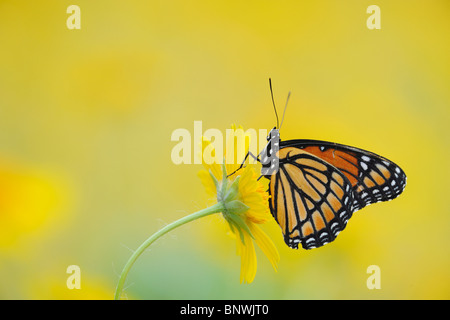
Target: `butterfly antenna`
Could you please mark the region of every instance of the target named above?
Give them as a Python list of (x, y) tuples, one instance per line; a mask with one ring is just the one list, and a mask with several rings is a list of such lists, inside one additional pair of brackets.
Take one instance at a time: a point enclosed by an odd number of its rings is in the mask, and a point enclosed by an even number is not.
[(269, 79), (269, 83), (271, 95), (272, 100), (275, 113), (277, 121), (277, 128), (279, 128), (279, 121), (277, 111), (275, 105), (273, 94), (271, 79), (270, 77)]
[(281, 129), (281, 127), (283, 123), (286, 110), (289, 100), (291, 93), (292, 92), (289, 92), (287, 98), (285, 106), (283, 113), (281, 124), (279, 129)]

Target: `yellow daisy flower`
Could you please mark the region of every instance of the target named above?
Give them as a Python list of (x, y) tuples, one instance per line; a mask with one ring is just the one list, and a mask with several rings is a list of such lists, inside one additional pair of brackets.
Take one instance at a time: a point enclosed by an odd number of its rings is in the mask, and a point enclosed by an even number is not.
[[(271, 240), (261, 229), (258, 225), (268, 221), (270, 217), (268, 206), (268, 196), (262, 183), (257, 180), (258, 176), (251, 164), (247, 164), (244, 168), (240, 169), (239, 161), (229, 161), (230, 155), (240, 157), (236, 152), (235, 133), (232, 139), (227, 139), (227, 151), (234, 151), (225, 156), (227, 164), (219, 165), (217, 161), (205, 161), (205, 155), (209, 156), (208, 160), (216, 159), (216, 151), (213, 143), (203, 140), (201, 157), (206, 169), (198, 173), (208, 193), (216, 198), (217, 202), (206, 208), (183, 217), (167, 225), (146, 239), (133, 253), (124, 266), (119, 278), (114, 297), (116, 299), (120, 299), (127, 276), (133, 265), (142, 253), (153, 243), (163, 235), (187, 223), (212, 214), (221, 213), (227, 222), (233, 235), (236, 239), (237, 247), (237, 252), (241, 257), (241, 282), (251, 283), (254, 279), (256, 273), (257, 263), (254, 242), (258, 245), (276, 270), (279, 259), (278, 251)], [(245, 142), (243, 149), (248, 150), (249, 137), (239, 127), (237, 136), (243, 138)], [(222, 153), (218, 152), (217, 157), (222, 157)], [(231, 129), (237, 129), (234, 125)]]
[[(240, 165), (239, 163), (228, 163), (222, 166), (216, 163), (208, 164), (204, 161), (202, 161), (206, 170), (202, 170), (198, 174), (208, 194), (216, 197), (218, 202), (224, 202), (226, 209), (221, 212), (229, 226), (232, 233), (236, 239), (237, 249), (237, 254), (241, 256), (241, 267), (240, 282), (251, 283), (256, 275), (257, 266), (257, 262), (254, 243), (256, 243), (267, 257), (276, 271), (279, 260), (279, 254), (275, 246), (272, 241), (263, 231), (258, 225), (265, 223), (271, 218), (268, 206), (268, 195), (262, 182), (257, 180), (258, 176), (254, 169), (254, 165), (247, 163), (245, 167), (237, 171)], [(242, 208), (229, 208), (235, 199), (246, 206)], [(202, 146), (203, 151), (211, 146), (209, 141), (203, 139)], [(227, 140), (227, 150), (234, 147), (234, 141)], [(237, 129), (234, 125), (231, 129)], [(214, 155), (214, 151), (210, 154)], [(245, 135), (244, 138), (249, 137)]]

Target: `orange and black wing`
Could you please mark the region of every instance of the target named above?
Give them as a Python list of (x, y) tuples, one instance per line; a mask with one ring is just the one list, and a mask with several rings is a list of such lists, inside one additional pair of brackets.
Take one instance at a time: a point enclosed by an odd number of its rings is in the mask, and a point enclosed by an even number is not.
[(280, 148), (295, 147), (312, 154), (329, 163), (343, 173), (350, 182), (352, 186), (353, 198), (352, 213), (370, 204), (382, 201), (392, 200), (402, 193), (406, 185), (406, 176), (403, 170), (393, 162), (383, 157), (371, 152), (357, 148), (331, 142), (312, 140), (290, 140), (281, 142)]
[(346, 176), (332, 165), (312, 154), (298, 148), (281, 148), (278, 153), (280, 159), (278, 172), (270, 176), (270, 182), (269, 191), (271, 196), (269, 203), (272, 214), (280, 226), (282, 230), (286, 244), (292, 248), (297, 248), (300, 242), (303, 248), (310, 249), (321, 246), (334, 240), (339, 233), (345, 228), (348, 220), (352, 215), (353, 196), (351, 183)]

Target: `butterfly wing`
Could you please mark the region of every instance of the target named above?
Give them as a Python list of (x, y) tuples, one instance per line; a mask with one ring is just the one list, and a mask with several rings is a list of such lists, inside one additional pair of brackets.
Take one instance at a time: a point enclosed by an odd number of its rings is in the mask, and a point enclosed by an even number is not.
[(351, 190), (351, 183), (345, 175), (329, 163), (310, 153), (298, 148), (284, 148), (277, 152), (280, 160), (278, 172), (270, 176), (269, 192), (271, 196), (269, 203), (272, 214), (280, 226), (284, 235), (284, 239), (287, 245), (296, 249), (301, 241), (302, 248), (309, 249), (321, 246), (334, 240), (339, 233), (345, 228), (348, 220), (352, 215), (353, 194)]
[(320, 158), (338, 169), (345, 175), (352, 185), (353, 197), (352, 211), (354, 212), (370, 204), (382, 201), (392, 200), (402, 193), (406, 185), (406, 176), (403, 170), (393, 162), (383, 157), (371, 152), (361, 149), (340, 144), (322, 141), (312, 140), (290, 140), (281, 142), (280, 148), (294, 147), (310, 153)]

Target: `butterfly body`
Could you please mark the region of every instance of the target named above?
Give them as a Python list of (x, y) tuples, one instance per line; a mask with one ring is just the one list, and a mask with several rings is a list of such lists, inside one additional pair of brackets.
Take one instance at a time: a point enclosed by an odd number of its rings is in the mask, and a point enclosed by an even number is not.
[(346, 226), (354, 212), (372, 203), (394, 199), (402, 192), (406, 184), (406, 176), (402, 169), (390, 160), (369, 151), (345, 145), (325, 141), (301, 139), (280, 141), (269, 137), (279, 137), (279, 130), (274, 128), (268, 138), (269, 142), (261, 154), (261, 162), (263, 166), (262, 176), (270, 180), (269, 189), (270, 196), (269, 201), (270, 211), (281, 228), (283, 233), (285, 242), (289, 247), (297, 249), (300, 242), (304, 249), (310, 249), (322, 246), (334, 240), (337, 236)]

